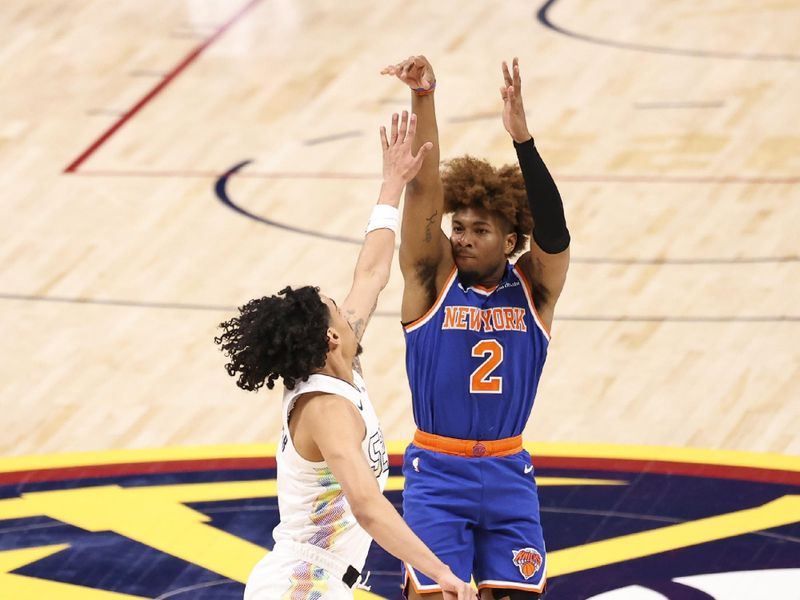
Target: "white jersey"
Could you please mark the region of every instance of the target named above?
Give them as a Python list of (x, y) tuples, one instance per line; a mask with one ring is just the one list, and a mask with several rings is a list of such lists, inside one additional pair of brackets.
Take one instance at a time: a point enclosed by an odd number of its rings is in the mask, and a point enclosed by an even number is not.
[(349, 400), (359, 411), (365, 423), (366, 434), (361, 446), (382, 492), (388, 477), (388, 458), (382, 433), (362, 377), (353, 371), (354, 386), (336, 377), (320, 374), (312, 374), (307, 381), (298, 383), (293, 390), (285, 390), (282, 411), (283, 429), (277, 455), (277, 476), (280, 522), (273, 533), (277, 548), (282, 543), (307, 544), (323, 549), (359, 571), (363, 569), (372, 538), (357, 522), (339, 483), (325, 461), (311, 462), (301, 457), (296, 450), (289, 433), (288, 418), (298, 397), (311, 392), (319, 392), (335, 394)]

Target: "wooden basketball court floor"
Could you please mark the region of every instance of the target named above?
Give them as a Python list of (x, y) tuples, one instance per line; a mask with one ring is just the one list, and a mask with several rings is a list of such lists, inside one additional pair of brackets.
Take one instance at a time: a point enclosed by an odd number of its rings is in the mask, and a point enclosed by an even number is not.
[[(346, 293), (361, 234), (380, 184), (379, 126), (410, 103), (401, 83), (379, 75), (380, 67), (418, 52), (428, 55), (438, 75), (437, 103), (443, 160), (469, 152), (499, 164), (516, 160), (500, 119), (500, 61), (519, 55), (529, 125), (561, 191), (573, 240), (569, 280), (556, 312), (549, 357), (525, 438), (545, 449), (555, 445), (662, 447), (762, 453), (763, 465), (800, 455), (800, 118), (800, 5), (792, 1), (591, 0), (340, 3), (327, 0), (43, 1), (6, 0), (0, 12), (0, 179), (5, 195), (0, 207), (0, 455), (12, 466), (25, 457), (66, 453), (271, 443), (278, 435), (280, 392), (242, 393), (225, 373), (213, 339), (216, 325), (251, 297), (274, 293), (286, 284), (316, 284), (335, 299)], [(364, 340), (364, 371), (387, 438), (402, 443), (413, 431), (399, 311), (402, 282), (397, 264)]]

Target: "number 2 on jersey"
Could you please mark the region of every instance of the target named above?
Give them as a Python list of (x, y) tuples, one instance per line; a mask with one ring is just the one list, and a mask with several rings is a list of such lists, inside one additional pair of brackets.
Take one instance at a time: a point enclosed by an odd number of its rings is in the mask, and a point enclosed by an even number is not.
[(478, 358), (485, 357), (484, 362), (472, 372), (470, 379), (470, 393), (502, 393), (502, 377), (490, 375), (503, 361), (503, 347), (497, 340), (491, 339), (486, 340), (482, 340), (473, 346), (471, 356)]

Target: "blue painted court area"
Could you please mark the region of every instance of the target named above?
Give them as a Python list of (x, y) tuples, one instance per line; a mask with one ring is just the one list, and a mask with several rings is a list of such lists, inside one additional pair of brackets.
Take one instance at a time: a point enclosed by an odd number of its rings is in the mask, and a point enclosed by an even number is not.
[[(762, 597), (795, 599), (800, 569), (800, 513), (797, 509), (800, 487), (793, 483), (770, 483), (769, 471), (758, 481), (722, 477), (646, 472), (559, 468), (541, 468), (537, 473), (548, 554), (548, 600), (659, 598), (686, 600), (733, 597), (724, 591), (744, 579), (765, 590), (775, 586), (786, 593)], [(138, 489), (189, 490), (193, 484), (262, 483), (275, 477), (274, 469), (219, 469), (180, 473), (142, 474), (12, 484), (0, 488), (0, 557), (18, 549), (67, 546), (41, 559), (0, 574), (0, 581), (14, 575), (149, 598), (179, 598), (205, 600), (240, 599), (244, 584), (134, 539), (115, 531), (90, 531), (51, 517), (32, 515), (20, 518), (3, 518), (19, 498), (44, 497), (67, 490), (80, 491), (87, 499), (117, 485), (124, 492)], [(208, 524), (218, 532), (270, 549), (274, 543), (270, 533), (279, 520), (277, 498), (267, 495), (237, 499), (190, 502), (183, 504), (211, 519)], [(373, 593), (389, 599), (400, 598), (400, 570), (398, 561), (373, 544), (367, 563)], [(664, 541), (664, 532), (682, 523), (685, 530), (671, 536), (686, 539), (667, 551), (653, 553), (651, 549)], [(581, 568), (582, 557), (573, 552), (587, 543), (592, 568)], [(387, 495), (399, 510), (402, 503), (401, 491), (388, 491)], [(709, 519), (718, 526), (715, 534), (701, 533)], [(401, 475), (395, 458), (391, 476)], [(779, 525), (757, 529), (760, 521)], [(204, 549), (213, 556), (214, 547)], [(634, 537), (647, 532), (649, 537)]]

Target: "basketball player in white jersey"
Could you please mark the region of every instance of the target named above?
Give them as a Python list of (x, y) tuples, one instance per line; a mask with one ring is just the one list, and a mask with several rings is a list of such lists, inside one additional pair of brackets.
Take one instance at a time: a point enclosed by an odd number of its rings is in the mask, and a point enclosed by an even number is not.
[(231, 360), (225, 367), (231, 376), (238, 375), (237, 386), (253, 391), (282, 377), (285, 389), (282, 412), (283, 430), (277, 456), (280, 522), (274, 531), (275, 548), (256, 565), (246, 585), (244, 600), (292, 599), (325, 600), (353, 599), (352, 587), (363, 585), (361, 575), (372, 538), (393, 555), (434, 579), (450, 600), (477, 597), (468, 583), (460, 580), (412, 532), (382, 493), (388, 474), (388, 461), (383, 437), (360, 372), (360, 340), (376, 304), (378, 295), (388, 282), (397, 228), (399, 198), (407, 182), (417, 174), (432, 144), (424, 144), (416, 156), (411, 153), (417, 118), (404, 112), (401, 119), (394, 113), (389, 138), (382, 126), (383, 183), (355, 269), (351, 290), (341, 307), (314, 287), (285, 288), (277, 295), (253, 300), (239, 309), (240, 315), (220, 325), (224, 332), (214, 340)]

